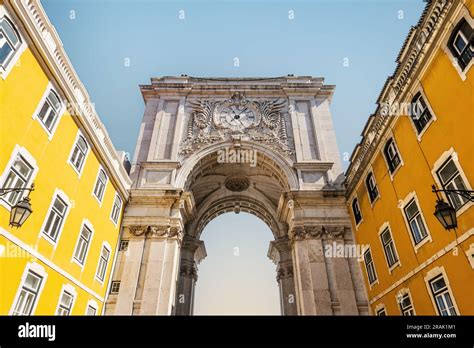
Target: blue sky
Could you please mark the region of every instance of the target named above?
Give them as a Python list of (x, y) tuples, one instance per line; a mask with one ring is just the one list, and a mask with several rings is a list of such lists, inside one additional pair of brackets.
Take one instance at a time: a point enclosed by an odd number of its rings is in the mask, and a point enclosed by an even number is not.
[[(337, 85), (331, 108), (341, 155), (347, 158), (360, 138), (360, 134), (368, 117), (375, 109), (375, 102), (387, 77), (393, 73), (396, 57), (410, 27), (416, 24), (425, 4), (422, 0), (291, 0), (283, 1), (258, 0), (224, 1), (201, 0), (179, 1), (141, 0), (42, 0), (43, 6), (62, 39), (65, 49), (88, 92), (117, 149), (133, 153), (144, 108), (138, 85), (149, 83), (149, 79), (155, 76), (187, 74), (191, 76), (280, 76), (289, 74), (325, 77), (325, 83)], [(204, 239), (210, 250), (220, 254), (218, 259), (208, 257), (209, 267), (204, 260), (201, 268), (199, 286), (204, 289), (212, 287), (217, 270), (211, 265), (218, 261), (224, 269), (232, 266), (236, 259), (217, 231), (226, 231), (228, 243), (233, 241), (236, 225), (243, 235), (233, 243), (242, 250), (266, 250), (271, 236), (262, 223), (243, 214), (238, 215), (239, 224), (235, 225), (236, 216), (225, 214), (204, 231)], [(220, 304), (207, 302), (198, 290), (197, 305), (200, 313), (212, 313), (216, 307), (222, 312), (234, 312), (235, 304), (229, 305), (236, 284), (247, 284), (254, 289), (276, 289), (274, 267), (268, 260), (252, 255), (237, 260), (265, 264), (272, 272), (269, 277), (248, 276), (248, 267), (238, 267), (223, 289)], [(279, 308), (278, 300), (270, 309), (266, 304), (267, 296), (257, 291), (254, 312), (272, 313)], [(234, 58), (239, 58), (239, 67), (234, 66)], [(244, 283), (235, 279), (248, 279)], [(268, 240), (262, 237), (267, 232)]]

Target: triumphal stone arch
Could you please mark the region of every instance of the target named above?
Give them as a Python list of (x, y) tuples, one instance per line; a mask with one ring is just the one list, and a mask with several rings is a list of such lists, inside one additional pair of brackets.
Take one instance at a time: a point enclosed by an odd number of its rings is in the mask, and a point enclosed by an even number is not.
[(140, 87), (146, 106), (131, 169), (133, 185), (123, 221), (122, 242), (112, 279), (120, 282), (119, 292), (108, 297), (105, 314), (142, 315), (191, 315), (199, 262), (206, 256), (205, 244), (199, 239), (204, 228), (214, 217), (227, 212), (246, 212), (256, 215), (268, 225), (274, 236), (267, 255), (276, 263), (276, 277), (280, 290), (282, 315), (356, 315), (369, 313), (357, 258), (333, 252), (339, 247), (353, 246), (353, 238), (345, 203), (342, 170), (329, 107), (335, 86), (324, 84), (322, 78), (292, 76), (273, 78), (198, 78), (183, 76), (153, 78), (151, 84)]

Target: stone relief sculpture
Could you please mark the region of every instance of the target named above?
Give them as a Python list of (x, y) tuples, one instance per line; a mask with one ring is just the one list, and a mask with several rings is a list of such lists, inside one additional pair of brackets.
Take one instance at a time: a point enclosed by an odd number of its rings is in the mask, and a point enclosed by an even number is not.
[(279, 99), (257, 100), (248, 100), (242, 93), (237, 92), (229, 99), (225, 100), (207, 99), (191, 100), (187, 102), (191, 110), (187, 127), (187, 136), (180, 146), (179, 154), (184, 158), (204, 146), (231, 139), (255, 141), (265, 145), (285, 156), (292, 156), (295, 152), (291, 141), (289, 141), (287, 127), (283, 110), (286, 106), (286, 101)]

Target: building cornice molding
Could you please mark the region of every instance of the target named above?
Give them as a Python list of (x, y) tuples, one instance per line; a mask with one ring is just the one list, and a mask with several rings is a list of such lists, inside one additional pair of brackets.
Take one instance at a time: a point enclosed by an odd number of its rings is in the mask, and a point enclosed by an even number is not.
[(68, 111), (76, 122), (80, 123), (82, 129), (89, 137), (92, 142), (97, 153), (108, 170), (109, 176), (114, 182), (124, 198), (128, 200), (128, 191), (131, 185), (131, 180), (121, 162), (119, 157), (105, 128), (95, 110), (88, 94), (73, 67), (64, 49), (61, 41), (54, 27), (49, 20), (39, 0), (5, 0), (4, 5), (18, 17), (27, 36), (40, 55), (69, 104)]
[[(371, 161), (390, 124), (397, 119), (393, 115), (392, 108), (403, 103), (407, 93), (413, 84), (418, 82), (416, 77), (423, 68), (421, 62), (432, 54), (440, 38), (435, 39), (442, 29), (444, 20), (454, 4), (454, 0), (432, 0), (427, 4), (417, 25), (410, 30), (397, 58), (397, 64), (394, 74), (387, 79), (377, 100), (377, 108), (374, 114), (370, 116), (364, 128), (361, 141), (356, 146), (351, 156), (351, 161), (346, 176), (347, 195), (351, 194), (365, 171), (360, 168), (366, 168)], [(461, 0), (457, 6), (465, 6)]]

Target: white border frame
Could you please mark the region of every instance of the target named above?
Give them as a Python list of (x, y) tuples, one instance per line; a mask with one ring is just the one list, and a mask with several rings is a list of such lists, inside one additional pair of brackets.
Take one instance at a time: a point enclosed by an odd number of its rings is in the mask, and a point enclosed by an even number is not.
[(58, 316), (58, 312), (63, 294), (66, 292), (70, 294), (72, 297), (72, 301), (69, 314), (67, 315), (69, 316), (73, 315), (72, 313), (74, 308), (75, 302), (77, 298), (77, 293), (75, 289), (71, 284), (67, 283), (68, 284), (63, 284), (58, 301), (54, 315)]
[(46, 283), (48, 275), (44, 267), (39, 264), (35, 262), (28, 262), (24, 270), (19, 283), (18, 288), (10, 309), (9, 313), (10, 317), (13, 313), (24, 283), (29, 272), (33, 272), (43, 277), (40, 287), (37, 294), (35, 303), (34, 303), (31, 311), (31, 315), (34, 315), (42, 292)]
[(389, 316), (388, 315), (385, 304), (381, 302), (377, 304), (374, 308), (374, 314), (375, 316), (379, 316), (378, 312), (382, 310), (385, 312), (385, 316)]
[[(381, 198), (381, 194), (373, 169), (371, 164), (366, 174), (363, 178), (364, 185), (367, 193), (369, 203), (370, 203), (372, 209), (373, 209), (375, 205)], [(370, 197), (370, 194), (369, 189), (367, 185), (367, 178), (371, 173), (378, 193), (377, 197), (372, 201)], [(382, 156), (384, 157), (383, 153)]]
[(434, 111), (431, 106), (431, 104), (426, 95), (422, 86), (421, 82), (418, 82), (418, 85), (408, 93), (409, 98), (408, 102), (411, 107), (410, 112), (412, 112), (412, 102), (414, 97), (419, 93), (425, 102), (426, 106), (432, 117), (425, 126), (423, 130), (419, 134), (411, 115), (406, 115), (410, 120), (411, 125), (418, 142), (422, 141), (423, 136), (431, 125), (438, 119)]
[(94, 316), (97, 316), (98, 314), (98, 305), (96, 301), (92, 299), (89, 299), (87, 303), (85, 312), (84, 313), (85, 316), (88, 316), (87, 312), (88, 312), (89, 307), (93, 308), (95, 309), (95, 313)]
[(12, 17), (3, 4), (0, 4), (0, 17), (7, 17), (9, 21), (13, 24), (14, 28), (19, 36), (21, 43), (17, 50), (14, 53), (10, 61), (7, 65), (5, 69), (0, 68), (0, 76), (2, 80), (6, 80), (6, 79), (12, 70), (14, 66), (21, 64), (21, 60), (20, 58), (28, 46), (25, 40), (25, 38), (20, 29), (16, 24)]
[[(87, 259), (89, 252), (91, 248), (93, 238), (95, 234), (95, 231), (92, 224), (89, 220), (84, 218), (81, 224), (81, 226), (79, 232), (77, 236), (76, 241), (71, 259), (71, 263), (75, 263), (76, 264), (83, 270), (87, 261)], [(82, 264), (75, 258), (75, 254), (79, 241), (81, 237), (82, 230), (84, 226), (88, 228), (91, 232), (91, 234), (87, 250), (86, 251), (84, 258), (84, 263)]]
[[(424, 245), (432, 242), (432, 237), (427, 223), (424, 216), (421, 206), (415, 191), (411, 191), (403, 200), (399, 200), (398, 206), (402, 215), (404, 221), (415, 253), (418, 253), (418, 250)], [(412, 231), (408, 221), (405, 213), (405, 209), (412, 200), (414, 200), (417, 206), (426, 231), (427, 232), (427, 236), (417, 244), (415, 244)]]
[[(96, 178), (93, 185), (91, 194), (99, 204), (100, 208), (101, 207), (105, 197), (107, 188), (109, 181), (109, 177), (106, 170), (101, 166), (103, 165), (99, 165), (99, 168), (97, 172)], [(101, 199), (98, 198), (95, 194), (95, 189), (101, 170), (105, 173), (106, 178), (106, 182), (105, 182), (103, 194)]]
[(461, 312), (460, 312), (450, 285), (449, 279), (445, 270), (444, 266), (436, 266), (427, 272), (425, 278), (424, 276), (424, 281), (426, 286), (433, 305), (433, 307), (438, 316), (440, 315), (439, 310), (434, 297), (430, 282), (440, 275), (442, 275), (446, 284), (448, 292), (450, 296), (457, 315), (461, 315)]
[[(105, 282), (107, 279), (107, 271), (110, 264), (111, 259), (113, 259), (112, 256), (112, 249), (110, 245), (107, 241), (103, 241), (102, 245), (101, 246), (99, 256), (97, 261), (96, 272), (95, 270), (94, 280), (98, 282), (103, 286)], [(108, 249), (109, 253), (109, 258), (107, 261), (103, 280), (98, 279), (98, 270), (99, 268), (102, 251), (104, 247)]]
[[(431, 173), (438, 188), (442, 189), (443, 186), (437, 174), (437, 172), (441, 167), (451, 157), (458, 170), (465, 185), (467, 190), (473, 190), (468, 179), (463, 170), (459, 160), (457, 153), (452, 146), (450, 149), (444, 152), (434, 163), (432, 168)], [(463, 205), (460, 209), (456, 211), (456, 217), (458, 217), (474, 205), (474, 202), (470, 201)], [(439, 192), (445, 201), (451, 203), (447, 196), (444, 192)]]
[[(364, 221), (364, 217), (362, 213), (360, 202), (358, 197), (357, 192), (353, 192), (355, 193), (350, 197), (349, 206), (349, 207), (352, 217), (356, 231), (358, 231), (359, 227)], [(355, 198), (357, 201), (357, 205), (358, 205), (361, 217), (361, 219), (357, 224), (355, 217), (355, 215), (353, 209), (353, 202)]]
[[(78, 131), (70, 152), (67, 161), (77, 175), (79, 180), (81, 177), (83, 172), (86, 165), (86, 162), (88, 158), (91, 148), (91, 146), (87, 140), (87, 139), (81, 131), (79, 128)], [(78, 170), (75, 166), (71, 161), (71, 158), (74, 151), (79, 138), (82, 136), (85, 141), (87, 146), (87, 150), (82, 164), (81, 170)]]
[[(404, 162), (396, 140), (394, 134), (393, 134), (391, 129), (390, 128), (389, 134), (382, 142), (383, 145), (381, 150), (381, 154), (387, 167), (388, 173), (390, 177), (390, 179), (393, 183), (394, 178), (396, 174), (400, 169), (400, 168), (404, 166)], [(388, 161), (386, 157), (385, 148), (387, 144), (391, 139), (399, 158), (400, 162), (396, 169), (392, 172), (394, 173), (390, 172), (390, 167)]]
[(409, 288), (403, 288), (399, 290), (395, 296), (396, 303), (397, 303), (400, 313), (401, 316), (404, 316), (402, 309), (401, 302), (400, 303), (398, 299), (399, 295), (402, 299), (404, 297), (402, 296), (408, 295), (411, 305), (413, 311), (413, 315), (416, 316), (416, 312), (412, 296), (410, 291)]
[[(370, 290), (372, 290), (375, 285), (378, 284), (379, 284), (379, 279), (377, 271), (376, 272), (375, 260), (370, 246), (366, 248), (365, 248), (362, 254), (362, 261), (364, 265), (365, 272), (367, 277), (367, 282), (369, 285)], [(368, 275), (367, 265), (365, 259), (365, 254), (368, 250), (369, 251), (371, 255), (372, 261), (374, 267), (374, 271), (376, 279), (371, 283)]]
[[(25, 158), (26, 162), (34, 169), (25, 187), (30, 187), (34, 180), (39, 170), (39, 168), (35, 159), (26, 148), (20, 146), (20, 145), (16, 144), (12, 152), (9, 160), (5, 167), (3, 172), (0, 178), (1, 188), (3, 186), (12, 166), (14, 161), (18, 155), (20, 155)], [(11, 206), (7, 202), (0, 198), (0, 206), (4, 207), (7, 211), (11, 211)], [(21, 199), (27, 195), (28, 195), (28, 191), (24, 191), (21, 195)]]
[[(44, 239), (53, 245), (54, 249), (56, 249), (63, 231), (67, 218), (72, 207), (72, 203), (68, 196), (60, 189), (56, 188), (54, 192), (48, 209), (45, 216), (40, 232), (40, 238)], [(56, 197), (61, 198), (67, 205), (66, 211), (60, 228), (57, 237), (55, 241), (54, 241), (48, 236), (43, 232), (45, 227)]]
[(470, 26), (474, 29), (474, 19), (470, 16), (470, 12), (466, 6), (463, 6), (458, 16), (454, 19), (449, 27), (447, 32), (440, 46), (441, 48), (446, 54), (448, 58), (460, 77), (462, 81), (466, 81), (468, 72), (474, 63), (474, 59), (471, 59), (470, 63), (466, 67), (463, 71), (457, 62), (457, 58), (455, 58), (451, 52), (450, 48), (448, 46), (448, 42), (452, 34), (454, 29), (463, 18), (465, 19)]
[[(115, 191), (114, 199), (112, 204), (112, 208), (109, 215), (109, 219), (111, 220), (115, 227), (117, 227), (118, 226), (122, 216), (124, 207), (124, 201), (120, 195), (116, 192)], [(112, 213), (113, 211), (116, 198), (117, 197), (120, 199), (121, 205), (119, 209), (118, 217), (117, 218), (117, 222), (114, 221), (112, 217)]]
[[(51, 141), (58, 127), (66, 108), (65, 104), (60, 94), (50, 81), (49, 81), (41, 99), (32, 115), (32, 119), (36, 120), (41, 126), (44, 131), (45, 131), (49, 141)], [(53, 127), (50, 131), (38, 117), (38, 115), (48, 96), (52, 90), (57, 96), (61, 105), (58, 111), (58, 116), (56, 121)]]
[[(392, 274), (393, 270), (397, 267), (401, 267), (401, 262), (400, 258), (393, 235), (391, 227), (389, 221), (385, 221), (379, 228), (378, 233), (378, 237), (380, 244), (381, 242), (382, 251), (384, 255), (386, 262), (389, 274)], [(393, 265), (389, 266), (388, 260), (383, 243), (381, 236), (382, 233), (388, 229), (393, 245), (396, 258), (397, 256), (397, 260)]]

